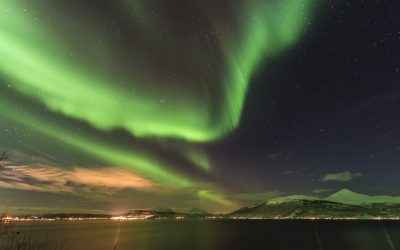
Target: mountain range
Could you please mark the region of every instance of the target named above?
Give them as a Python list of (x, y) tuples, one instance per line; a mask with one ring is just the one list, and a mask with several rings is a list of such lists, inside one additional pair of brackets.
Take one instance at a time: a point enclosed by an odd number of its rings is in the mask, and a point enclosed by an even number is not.
[[(127, 218), (158, 219), (162, 218), (166, 219), (189, 218), (211, 218), (230, 219), (245, 218), (276, 219), (400, 219), (400, 197), (388, 196), (371, 196), (357, 193), (347, 189), (343, 189), (331, 195), (323, 198), (305, 195), (294, 195), (278, 197), (263, 202), (259, 202), (249, 206), (243, 207), (231, 213), (214, 215), (208, 213), (196, 207), (185, 212), (176, 212), (167, 207), (158, 207), (150, 209), (135, 209), (123, 214), (118, 215)], [(114, 216), (103, 214), (83, 214), (49, 214), (38, 217), (43, 218), (56, 218), (60, 219), (75, 218), (90, 218), (109, 219)], [(24, 217), (29, 218), (33, 216), (28, 215)]]
[(228, 217), (237, 218), (300, 218), (343, 219), (347, 218), (358, 219), (374, 219), (378, 218), (385, 219), (389, 219), (400, 218), (400, 197), (386, 196), (372, 196), (356, 193), (347, 189), (343, 189), (325, 198), (302, 195), (294, 195), (274, 198), (267, 201), (258, 203), (250, 206), (244, 207), (227, 215)]
[(128, 216), (135, 217), (142, 217), (155, 219), (158, 218), (178, 218), (176, 217), (185, 218), (200, 218), (208, 215), (210, 214), (205, 211), (197, 208), (193, 208), (185, 212), (176, 212), (171, 209), (167, 207), (155, 207), (157, 208), (149, 209), (136, 209), (132, 210), (127, 213), (126, 213), (121, 216), (130, 217)]

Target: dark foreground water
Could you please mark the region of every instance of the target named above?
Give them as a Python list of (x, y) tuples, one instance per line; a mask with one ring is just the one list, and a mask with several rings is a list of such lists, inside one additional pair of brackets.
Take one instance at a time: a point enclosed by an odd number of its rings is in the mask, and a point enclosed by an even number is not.
[(79, 249), (86, 250), (97, 249), (112, 250), (116, 244), (116, 249), (151, 250), (159, 249), (178, 250), (213, 249), (217, 250), (250, 249), (294, 249), (298, 250), (305, 249), (366, 250), (370, 249), (385, 250), (400, 249), (400, 222), (390, 221), (288, 221), (266, 220), (218, 220), (214, 221), (198, 220), (150, 220), (146, 221), (126, 221), (122, 222), (108, 221), (66, 221), (17, 223), (21, 235), (29, 230), (33, 236), (44, 240), (48, 238), (49, 243), (57, 243), (63, 238), (66, 244), (66, 249)]

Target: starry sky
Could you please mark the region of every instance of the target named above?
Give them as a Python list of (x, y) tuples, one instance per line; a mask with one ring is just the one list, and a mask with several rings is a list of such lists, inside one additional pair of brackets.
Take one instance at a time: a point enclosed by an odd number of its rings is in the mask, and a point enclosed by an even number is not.
[(179, 211), (197, 207), (213, 212), (227, 212), (249, 203), (287, 194), (308, 194), (323, 196), (342, 188), (368, 194), (399, 195), (400, 135), (397, 131), (400, 124), (400, 22), (398, 15), (400, 6), (396, 1), (241, 0), (237, 1), (131, 0), (59, 0), (2, 0), (0, 7), (0, 152), (8, 151), (8, 159), (1, 162), (0, 177), (0, 202), (15, 213), (124, 211), (128, 209), (167, 206)]

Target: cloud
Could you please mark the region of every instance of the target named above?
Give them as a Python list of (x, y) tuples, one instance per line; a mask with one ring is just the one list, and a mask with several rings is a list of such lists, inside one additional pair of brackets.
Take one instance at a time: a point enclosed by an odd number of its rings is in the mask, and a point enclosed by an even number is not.
[(313, 193), (318, 194), (330, 192), (332, 191), (332, 189), (318, 188), (320, 189), (316, 189), (312, 190)]
[(286, 155), (283, 154), (285, 153), (279, 152), (281, 153), (275, 153), (267, 155), (264, 157), (267, 158), (269, 160), (275, 160), (280, 158)]
[[(81, 209), (97, 209), (108, 210), (112, 207), (121, 211), (127, 211), (132, 208), (145, 208), (163, 205), (174, 208), (178, 207), (184, 210), (197, 206), (210, 212), (230, 212), (239, 205), (223, 196), (224, 191), (213, 183), (199, 182), (190, 187), (180, 188), (172, 188), (146, 179), (126, 168), (115, 166), (93, 167), (64, 167), (56, 165), (37, 164), (27, 165), (19, 165), (11, 164), (0, 169), (0, 196), (4, 202), (6, 198), (12, 199), (7, 202), (7, 207), (13, 206), (14, 208), (41, 207), (45, 204), (55, 211), (66, 212), (77, 207)], [(21, 213), (14, 209), (16, 213)]]
[(292, 170), (285, 170), (287, 171), (283, 171), (282, 174), (284, 175), (288, 175), (298, 173), (296, 171)]
[(107, 194), (113, 194), (125, 189), (131, 189), (150, 190), (154, 188), (155, 184), (149, 180), (145, 179), (126, 169), (118, 167), (88, 168), (76, 167), (68, 169), (45, 165), (25, 165), (23, 166), (6, 166), (1, 170), (0, 183), (0, 188), (7, 188), (21, 190), (44, 192), (82, 194), (82, 193)]
[(353, 178), (362, 176), (363, 174), (359, 172), (355, 173), (352, 173), (348, 171), (343, 171), (345, 172), (333, 173), (329, 173), (325, 175), (322, 177), (322, 181), (331, 181), (346, 182), (352, 180)]

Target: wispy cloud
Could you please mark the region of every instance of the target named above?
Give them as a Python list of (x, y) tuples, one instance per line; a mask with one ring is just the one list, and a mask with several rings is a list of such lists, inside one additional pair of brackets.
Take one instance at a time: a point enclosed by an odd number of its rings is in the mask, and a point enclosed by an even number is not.
[(264, 157), (267, 158), (269, 160), (275, 160), (281, 158), (285, 156), (285, 154), (281, 152), (277, 153), (275, 153), (267, 155)]
[(68, 193), (79, 194), (84, 193), (107, 194), (112, 194), (125, 189), (131, 189), (150, 190), (156, 187), (154, 183), (137, 175), (129, 170), (119, 167), (91, 168), (75, 167), (69, 169), (45, 165), (25, 165), (23, 166), (6, 166), (1, 170), (0, 183), (0, 188), (7, 188), (42, 192), (63, 193)]
[(282, 174), (284, 175), (288, 175), (298, 173), (296, 171), (292, 170), (285, 170), (287, 171), (283, 171)]
[(320, 194), (330, 192), (332, 191), (332, 189), (320, 188), (319, 189), (315, 189), (311, 191), (316, 194)]
[(359, 172), (356, 173), (352, 173), (348, 171), (344, 171), (344, 172), (333, 173), (329, 173), (323, 176), (321, 180), (324, 181), (331, 181), (346, 182), (350, 181), (356, 177), (359, 177), (363, 175), (363, 174)]

